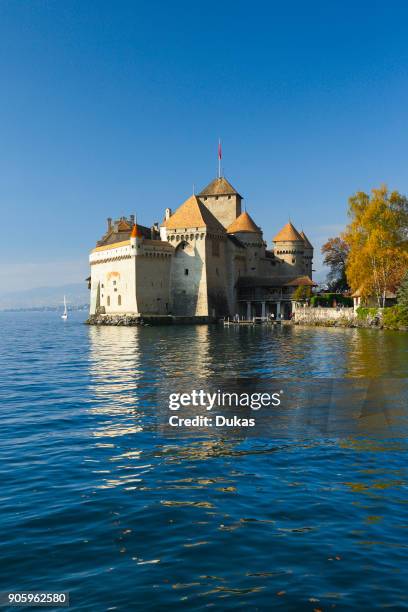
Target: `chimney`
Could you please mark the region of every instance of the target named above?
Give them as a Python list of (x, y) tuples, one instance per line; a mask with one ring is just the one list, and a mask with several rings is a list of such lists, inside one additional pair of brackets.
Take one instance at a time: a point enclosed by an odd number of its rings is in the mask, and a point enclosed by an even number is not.
[(108, 231), (111, 230), (112, 224), (112, 218), (108, 217), (107, 219), (107, 223)]
[(165, 220), (168, 220), (171, 216), (172, 212), (170, 208), (166, 208), (165, 211)]

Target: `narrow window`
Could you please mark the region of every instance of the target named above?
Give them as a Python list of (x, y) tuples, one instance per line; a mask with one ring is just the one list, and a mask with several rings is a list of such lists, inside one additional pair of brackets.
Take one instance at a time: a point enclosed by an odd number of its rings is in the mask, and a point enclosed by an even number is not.
[(107, 299), (107, 306), (110, 306), (110, 296), (108, 296)]
[(186, 276), (189, 274), (189, 270), (186, 268), (184, 272)]
[(118, 295), (118, 306), (121, 306), (122, 301), (121, 300), (121, 295)]

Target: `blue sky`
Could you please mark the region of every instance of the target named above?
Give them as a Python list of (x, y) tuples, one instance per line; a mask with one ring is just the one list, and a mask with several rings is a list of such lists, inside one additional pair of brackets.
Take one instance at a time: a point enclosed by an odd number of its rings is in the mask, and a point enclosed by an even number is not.
[[(191, 194), (193, 182), (199, 190), (216, 175), (218, 136), (222, 136), (224, 174), (244, 196), (248, 211), (262, 227), (267, 243), (290, 217), (299, 229), (303, 228), (318, 250), (327, 237), (338, 233), (346, 222), (347, 198), (357, 190), (368, 190), (383, 183), (408, 194), (407, 168), (408, 48), (406, 41), (408, 6), (405, 2), (345, 1), (262, 2), (232, 1), (205, 2), (71, 1), (4, 1), (0, 3), (1, 145), (0, 199), (3, 230), (0, 246), (1, 264), (0, 280), (3, 291), (80, 281), (87, 275), (87, 253), (105, 229), (106, 218), (136, 212), (141, 223), (148, 225), (162, 219), (165, 206), (175, 207)], [(321, 270), (318, 256), (315, 268)]]

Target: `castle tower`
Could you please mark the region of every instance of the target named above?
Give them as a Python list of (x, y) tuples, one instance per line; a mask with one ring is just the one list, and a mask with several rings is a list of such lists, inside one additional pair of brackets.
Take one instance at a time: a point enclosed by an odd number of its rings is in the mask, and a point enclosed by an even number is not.
[(226, 250), (227, 236), (223, 226), (194, 193), (169, 217), (162, 224), (166, 232), (167, 240), (174, 248), (171, 271), (171, 313), (177, 316), (222, 316), (229, 311), (228, 307)]
[(218, 177), (203, 189), (197, 196), (199, 200), (226, 229), (238, 218), (241, 213), (241, 207), (242, 197), (233, 187), (225, 177)]
[(304, 259), (304, 264), (305, 274), (312, 280), (312, 274), (313, 256), (314, 250), (313, 246), (310, 242), (303, 230), (299, 233), (303, 239), (305, 244)]
[(261, 260), (265, 255), (265, 244), (263, 240), (263, 234), (261, 228), (257, 226), (249, 214), (244, 210), (232, 223), (227, 229), (227, 233), (236, 236), (246, 248), (246, 274), (249, 276), (255, 276), (260, 274), (260, 265)]
[(141, 244), (140, 244), (143, 237), (139, 229), (138, 228), (136, 221), (133, 226), (132, 231), (130, 236), (130, 240), (131, 252), (132, 256), (137, 256), (139, 253), (140, 248)]
[(285, 273), (296, 275), (304, 275), (305, 273), (304, 265), (305, 249), (306, 249), (305, 242), (303, 238), (290, 221), (289, 221), (273, 239), (275, 256), (277, 257), (285, 263)]

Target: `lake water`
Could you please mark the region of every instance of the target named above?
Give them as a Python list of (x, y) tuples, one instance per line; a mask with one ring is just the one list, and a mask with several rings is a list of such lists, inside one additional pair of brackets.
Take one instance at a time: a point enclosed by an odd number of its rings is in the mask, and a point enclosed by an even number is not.
[[(69, 591), (72, 610), (201, 610), (208, 609), (340, 610), (407, 609), (408, 531), (407, 500), (407, 410), (408, 334), (370, 330), (307, 328), (225, 328), (214, 326), (131, 328), (99, 328), (84, 326), (85, 313), (73, 313), (65, 324), (55, 313), (0, 313), (0, 389), (1, 399), (0, 441), (1, 501), (0, 526), (0, 590)], [(382, 380), (386, 395), (398, 390), (398, 399), (368, 412), (349, 404), (331, 411), (329, 427), (314, 426), (312, 413), (293, 410), (280, 414), (275, 435), (246, 437), (242, 432), (214, 435), (168, 436), (156, 423), (160, 390), (177, 383), (191, 387), (199, 381), (248, 377), (252, 379), (297, 379), (300, 386), (319, 379), (347, 380), (347, 384), (374, 378)]]

